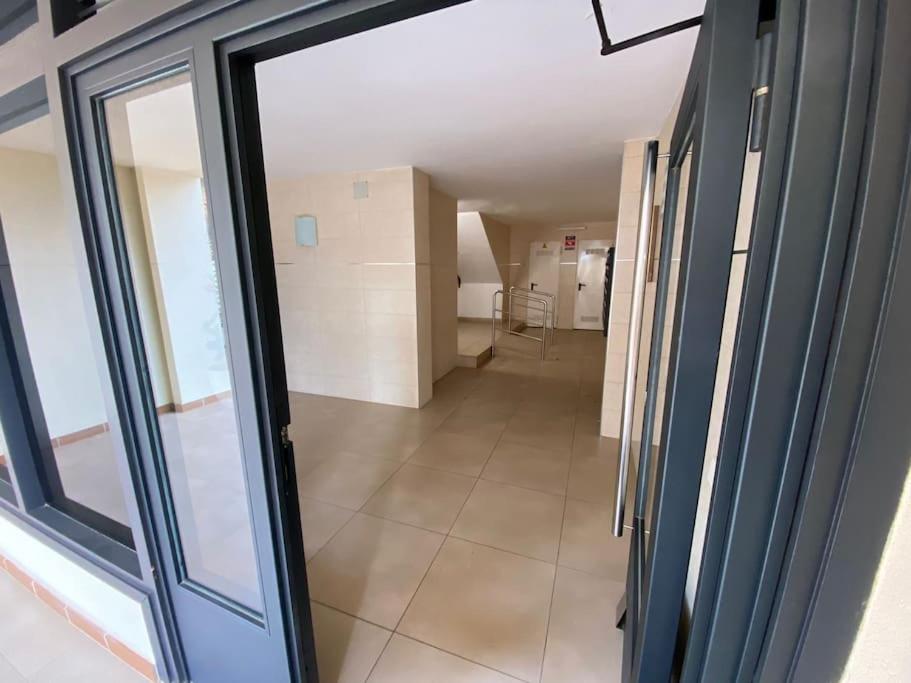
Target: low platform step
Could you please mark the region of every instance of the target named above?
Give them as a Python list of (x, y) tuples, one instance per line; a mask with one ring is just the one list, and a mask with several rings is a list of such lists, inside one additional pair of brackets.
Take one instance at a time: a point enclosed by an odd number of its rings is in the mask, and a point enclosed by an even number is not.
[(480, 368), (490, 360), (492, 356), (492, 351), (490, 345), (485, 348), (477, 352), (460, 352), (457, 359), (457, 363), (459, 367), (476, 368)]

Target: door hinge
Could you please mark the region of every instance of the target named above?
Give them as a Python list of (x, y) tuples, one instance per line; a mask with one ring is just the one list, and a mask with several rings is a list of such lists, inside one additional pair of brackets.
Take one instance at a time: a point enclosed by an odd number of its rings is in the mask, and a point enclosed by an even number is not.
[(281, 466), (285, 487), (287, 488), (288, 483), (292, 480), (293, 464), (293, 443), (290, 438), (289, 431), (289, 425), (285, 425), (280, 429), (281, 451)]

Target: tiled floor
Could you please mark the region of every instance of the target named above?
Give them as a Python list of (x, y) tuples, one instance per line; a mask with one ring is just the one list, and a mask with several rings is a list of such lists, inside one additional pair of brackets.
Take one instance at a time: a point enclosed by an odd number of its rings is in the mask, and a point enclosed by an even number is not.
[(66, 619), (46, 605), (4, 571), (0, 571), (0, 603), (2, 610), (0, 621), (0, 682), (5, 683), (148, 683), (146, 679), (68, 623)]
[[(434, 386), (434, 399), (421, 410), (292, 393), (292, 412), (301, 508), (319, 662), (324, 683), (541, 681), (551, 683), (618, 680), (621, 634), (613, 625), (615, 607), (623, 589), (628, 544), (609, 535), (609, 522), (617, 443), (597, 435), (605, 340), (597, 333), (560, 331), (547, 361), (536, 360), (536, 344), (510, 336), (500, 340), (498, 355), (480, 370), (457, 368)], [(225, 517), (217, 511), (245, 509), (224, 499), (244, 495), (235, 467), (223, 466), (237, 455), (229, 402), (164, 419), (169, 464), (178, 476), (180, 498), (196, 512), (181, 516), (184, 541), (200, 551), (195, 573), (226, 592), (257, 583), (240, 558), (248, 557), (249, 528), (245, 515)], [(0, 681), (138, 680), (135, 674), (62, 620), (0, 573), (0, 603), (16, 616), (0, 625)], [(17, 639), (38, 632), (54, 633), (55, 647), (32, 651)], [(220, 449), (202, 448), (214, 430), (223, 436)], [(210, 501), (200, 490), (222, 492)], [(221, 541), (237, 538), (231, 547)]]
[(304, 533), (321, 680), (327, 683), (490, 682), (520, 681), (554, 683), (618, 680), (622, 637), (613, 624), (616, 604), (622, 593), (627, 554), (627, 541), (612, 538), (609, 529), (611, 490), (616, 464), (616, 441), (597, 436), (605, 341), (598, 333), (560, 331), (545, 363), (534, 359), (537, 347), (526, 339), (506, 338), (498, 355), (480, 371), (458, 368), (434, 386), (434, 399), (423, 409), (415, 410), (293, 393), (292, 410)]

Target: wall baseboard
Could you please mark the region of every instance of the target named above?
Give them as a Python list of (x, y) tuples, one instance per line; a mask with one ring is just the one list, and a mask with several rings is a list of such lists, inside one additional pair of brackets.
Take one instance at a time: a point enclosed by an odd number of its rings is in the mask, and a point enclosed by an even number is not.
[[(214, 394), (183, 404), (167, 403), (156, 408), (158, 415), (188, 412), (226, 399), (232, 396), (231, 390)], [(51, 438), (52, 447), (56, 448), (94, 437), (110, 431), (110, 423), (102, 423), (56, 437)], [(0, 453), (0, 465), (5, 464), (5, 456)]]
[[(0, 555), (0, 566), (11, 576), (20, 583), (36, 597), (64, 618), (73, 626), (148, 680), (154, 683), (159, 681), (154, 663), (146, 659), (111, 634), (107, 633), (95, 623), (57, 597), (54, 593), (38, 582), (12, 561)], [(40, 638), (42, 634), (35, 634), (35, 638)]]

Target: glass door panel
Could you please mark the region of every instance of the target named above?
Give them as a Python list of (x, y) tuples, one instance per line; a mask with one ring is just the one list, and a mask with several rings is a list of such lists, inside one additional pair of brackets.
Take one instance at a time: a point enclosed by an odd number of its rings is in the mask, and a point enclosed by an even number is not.
[[(668, 176), (668, 182), (676, 184), (669, 193), (673, 198), (668, 203), (668, 192), (662, 204), (671, 214), (665, 225), (670, 232), (662, 237), (658, 258), (649, 266), (654, 268), (656, 282), (651, 321), (647, 332), (644, 328), (642, 344), (647, 344), (645, 366), (641, 374), (643, 386), (652, 380), (654, 387), (643, 387), (643, 394), (653, 394), (655, 400), (647, 402), (643, 396), (643, 417), (637, 441), (640, 445), (640, 459), (642, 475), (637, 484), (642, 487), (643, 495), (637, 497), (635, 510), (638, 517), (643, 520), (644, 534), (650, 534), (655, 490), (656, 474), (659, 464), (662, 423), (665, 406), (670, 350), (676, 307), (682, 245), (686, 228), (686, 210), (692, 152), (691, 147), (686, 150), (681, 166)], [(657, 370), (654, 378), (649, 371), (652, 366)], [(665, 282), (657, 282), (663, 275)], [(644, 549), (647, 557), (648, 549), (647, 543)], [(640, 444), (650, 444), (647, 448)]]
[(146, 366), (158, 417), (158, 437), (164, 455), (168, 487), (166, 497), (178, 531), (182, 579), (258, 613), (263, 608), (236, 407), (212, 225), (208, 209), (190, 72), (184, 71), (105, 99), (104, 106), (122, 233), (128, 255), (133, 288), (142, 334)]

